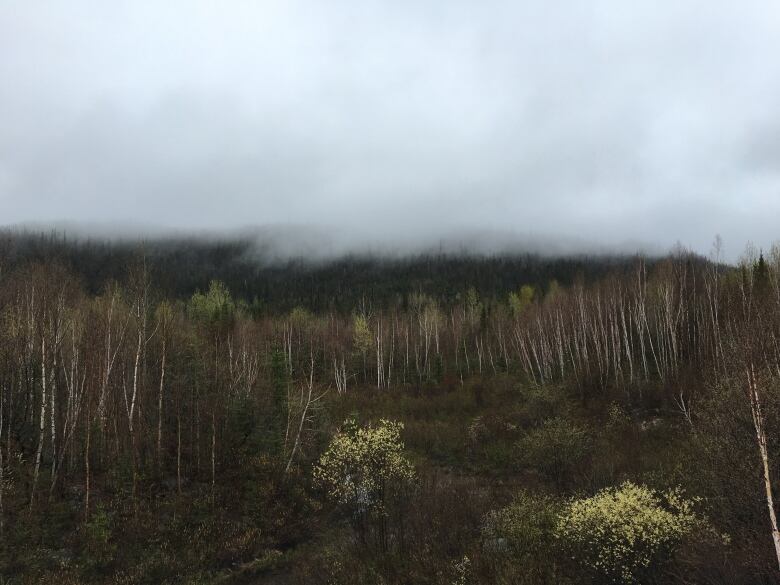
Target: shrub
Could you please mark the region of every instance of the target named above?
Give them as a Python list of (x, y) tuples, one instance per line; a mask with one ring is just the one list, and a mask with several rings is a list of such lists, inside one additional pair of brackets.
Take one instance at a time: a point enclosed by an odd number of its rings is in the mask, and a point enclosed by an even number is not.
[(503, 508), (491, 511), (485, 516), (482, 528), (482, 534), (486, 548), (500, 551), (504, 550), (512, 553), (513, 558), (522, 557), (525, 562), (531, 557), (537, 557), (548, 552), (554, 541), (558, 507), (552, 498), (542, 495), (536, 496), (522, 490), (515, 498), (512, 503)]
[(400, 436), (403, 424), (381, 419), (377, 426), (358, 427), (353, 421), (347, 421), (341, 431), (336, 434), (314, 470), (314, 479), (326, 492), (329, 499), (346, 508), (352, 513), (353, 522), (365, 541), (366, 531), (372, 530), (377, 537), (379, 548), (387, 550), (388, 525), (391, 509), (397, 508), (405, 491), (412, 483), (415, 477), (413, 465), (403, 454), (404, 446)]
[(348, 421), (343, 428), (333, 439), (314, 471), (315, 480), (325, 488), (329, 497), (340, 504), (357, 507), (367, 507), (373, 510), (382, 510), (386, 497), (393, 489), (402, 487), (415, 479), (413, 465), (403, 455), (404, 445), (400, 437), (403, 423), (381, 420), (376, 427), (369, 426), (361, 428)]
[(112, 520), (105, 508), (99, 505), (84, 525), (82, 531), (83, 542), (82, 563), (88, 573), (99, 573), (107, 570), (111, 564), (117, 551), (117, 547), (113, 540)]
[(539, 471), (555, 483), (557, 487), (562, 488), (567, 482), (590, 453), (591, 442), (589, 434), (586, 429), (562, 418), (553, 418), (547, 420), (540, 426), (528, 432), (517, 444), (520, 462)]
[(562, 564), (558, 562), (558, 542), (555, 537), (558, 513), (560, 509), (560, 503), (548, 495), (520, 491), (508, 506), (488, 513), (484, 516), (482, 526), (482, 546), (489, 569), (490, 582), (506, 585), (537, 585), (550, 584), (561, 585), (567, 582), (560, 569)]
[(626, 481), (619, 487), (602, 490), (592, 497), (571, 502), (560, 515), (556, 527), (556, 535), (569, 550), (573, 558), (586, 570), (604, 580), (615, 583), (631, 583), (648, 578), (669, 558), (685, 537), (702, 525), (703, 521), (694, 511), (696, 500), (684, 499), (678, 489), (661, 493)]

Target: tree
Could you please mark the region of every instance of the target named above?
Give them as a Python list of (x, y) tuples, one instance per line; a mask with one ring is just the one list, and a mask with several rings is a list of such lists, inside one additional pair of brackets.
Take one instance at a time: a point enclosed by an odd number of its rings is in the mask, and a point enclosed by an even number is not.
[(464, 310), (465, 312), (465, 319), (469, 326), (473, 328), (478, 326), (482, 317), (483, 305), (475, 288), (473, 286), (468, 289), (466, 293)]
[(780, 568), (780, 533), (775, 507), (771, 473), (771, 462), (769, 457), (766, 412), (767, 390), (776, 385), (780, 368), (777, 339), (777, 319), (771, 319), (772, 313), (769, 307), (770, 281), (769, 268), (762, 255), (755, 261), (755, 250), (749, 246), (741, 266), (739, 290), (742, 316), (737, 325), (730, 327), (726, 342), (729, 346), (728, 357), (724, 355), (724, 370), (731, 373), (734, 379), (743, 379), (743, 392), (750, 409), (756, 445), (761, 463), (764, 493), (777, 564)]
[(223, 282), (212, 280), (207, 293), (202, 293), (198, 290), (191, 296), (189, 310), (191, 316), (197, 320), (212, 324), (223, 324), (232, 322), (236, 310), (236, 306), (229, 291)]
[(353, 315), (353, 346), (356, 352), (360, 354), (362, 358), (364, 380), (366, 376), (366, 358), (368, 350), (373, 346), (373, 337), (369, 323), (369, 318), (363, 313)]
[(516, 318), (523, 314), (533, 301), (535, 292), (533, 287), (529, 285), (523, 285), (518, 292), (513, 292), (509, 294), (508, 300), (510, 308), (514, 317)]
[(288, 443), (292, 439), (292, 445), (289, 450), (290, 451), (285, 469), (285, 473), (289, 472), (291, 466), (294, 460), (296, 453), (299, 449), (301, 444), (302, 434), (305, 425), (312, 422), (311, 412), (318, 404), (321, 399), (327, 394), (327, 390), (322, 391), (315, 396), (314, 391), (315, 385), (314, 381), (315, 361), (312, 353), (310, 360), (310, 364), (309, 375), (307, 381), (299, 386), (298, 415), (298, 424), (292, 430), (295, 434), (294, 439), (288, 428)]

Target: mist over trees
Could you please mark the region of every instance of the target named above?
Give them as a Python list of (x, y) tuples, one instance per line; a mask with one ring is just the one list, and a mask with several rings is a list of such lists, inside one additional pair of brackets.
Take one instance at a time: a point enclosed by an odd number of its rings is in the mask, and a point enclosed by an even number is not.
[(719, 240), (710, 259), (677, 248), (664, 257), (559, 258), (443, 255), (388, 259), (350, 257), (322, 264), (261, 265), (252, 259), (246, 242), (155, 241), (140, 245), (69, 241), (59, 236), (5, 234), (0, 252), (0, 573), (22, 583), (69, 579), (73, 582), (228, 582), (359, 583), (774, 582), (779, 574), (780, 544), (776, 515), (780, 350), (780, 250), (748, 250), (737, 267), (721, 262)]
[(434, 250), (403, 255), (391, 253), (351, 253), (324, 260), (295, 255), (280, 255), (270, 252), (253, 237), (159, 237), (146, 240), (112, 240), (68, 235), (58, 232), (34, 232), (6, 230), (0, 233), (0, 250), (4, 250), (7, 269), (27, 263), (56, 261), (72, 270), (90, 293), (98, 293), (106, 280), (125, 280), (127, 266), (142, 255), (154, 267), (155, 287), (163, 295), (183, 298), (208, 288), (210, 281), (217, 280), (225, 284), (234, 296), (248, 303), (258, 299), (266, 309), (288, 311), (300, 306), (312, 311), (350, 312), (367, 295), (376, 306), (404, 304), (412, 292), (423, 292), (449, 302), (472, 286), (483, 297), (501, 296), (524, 285), (545, 288), (552, 279), (568, 285), (578, 278), (588, 281), (604, 276), (613, 269), (629, 269), (632, 255), (595, 255), (547, 256), (536, 253), (506, 254)]

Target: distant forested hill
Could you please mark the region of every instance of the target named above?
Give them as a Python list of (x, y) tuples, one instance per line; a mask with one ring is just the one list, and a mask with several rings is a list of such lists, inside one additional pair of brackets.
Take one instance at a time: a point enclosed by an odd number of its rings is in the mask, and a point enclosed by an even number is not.
[(474, 288), (483, 300), (500, 298), (526, 284), (545, 292), (553, 280), (566, 287), (578, 279), (586, 283), (630, 269), (635, 258), (629, 255), (548, 257), (530, 253), (492, 255), (478, 254), (426, 253), (404, 256), (352, 254), (325, 261), (310, 261), (304, 257), (293, 257), (283, 260), (267, 258), (251, 238), (200, 239), (192, 237), (176, 237), (129, 241), (69, 237), (60, 233), (20, 232), (8, 230), (0, 234), (0, 259), (6, 270), (32, 262), (60, 262), (79, 277), (89, 292), (98, 293), (109, 280), (123, 281), (128, 264), (145, 260), (152, 275), (155, 288), (168, 297), (187, 298), (197, 290), (206, 290), (211, 280), (223, 281), (235, 297), (242, 299), (260, 311), (285, 311), (299, 305), (315, 312), (328, 310), (349, 311), (364, 299), (379, 307), (403, 306), (411, 293), (420, 292), (434, 297), (445, 303), (457, 301), (470, 288)]

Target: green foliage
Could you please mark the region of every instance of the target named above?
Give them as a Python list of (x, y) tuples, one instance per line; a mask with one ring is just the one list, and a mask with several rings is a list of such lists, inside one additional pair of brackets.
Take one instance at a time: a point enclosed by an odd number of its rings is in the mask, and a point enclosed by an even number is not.
[(697, 500), (684, 498), (679, 489), (660, 493), (646, 487), (626, 482), (619, 487), (606, 489), (589, 498), (572, 501), (559, 516), (556, 531), (557, 537), (582, 567), (599, 578), (614, 583), (633, 583), (651, 578), (687, 536), (704, 525), (704, 521), (694, 510)]
[(538, 561), (553, 549), (555, 542), (554, 534), (557, 523), (558, 503), (548, 496), (532, 494), (526, 491), (520, 491), (511, 504), (503, 508), (489, 512), (485, 517), (482, 529), (482, 536), (486, 546), (499, 551), (506, 550), (511, 552), (513, 558), (524, 564)]
[(241, 469), (246, 462), (259, 454), (263, 448), (263, 427), (256, 403), (248, 397), (240, 396), (230, 401), (227, 411), (228, 421), (226, 425), (226, 434), (224, 438), (225, 447), (231, 455), (229, 460), (232, 466)]
[(314, 317), (309, 310), (301, 306), (295, 306), (289, 315), (289, 320), (293, 326), (300, 329), (304, 329), (312, 323), (314, 319)]
[(518, 292), (513, 292), (509, 294), (508, 301), (511, 311), (514, 317), (518, 317), (524, 313), (532, 303), (535, 295), (535, 291), (533, 287), (529, 285), (523, 285)]
[(250, 302), (245, 303), (244, 309), (247, 314), (251, 316), (251, 318), (257, 320), (263, 315), (266, 310), (266, 304), (264, 300), (255, 295)]
[(189, 314), (196, 320), (209, 324), (216, 324), (229, 323), (233, 320), (236, 310), (236, 306), (227, 287), (222, 282), (215, 280), (211, 280), (208, 292), (204, 294), (198, 291), (191, 297), (189, 305)]
[(764, 257), (763, 253), (760, 253), (759, 258), (752, 266), (754, 288), (757, 298), (761, 301), (765, 300), (771, 293), (771, 284), (769, 267)]
[(173, 318), (174, 314), (174, 306), (172, 302), (167, 300), (162, 300), (157, 306), (155, 310), (155, 319), (166, 326), (170, 323)]
[(491, 582), (509, 585), (562, 585), (565, 581), (561, 570), (560, 549), (555, 534), (558, 514), (561, 507), (559, 502), (547, 495), (521, 490), (508, 506), (490, 511), (484, 515), (481, 528), (482, 549), (491, 569)]
[(521, 463), (539, 471), (561, 488), (571, 481), (574, 474), (590, 454), (592, 442), (587, 429), (567, 419), (557, 417), (543, 421), (542, 425), (530, 431), (517, 442), (518, 456)]
[(89, 572), (102, 572), (107, 570), (114, 558), (116, 551), (116, 545), (112, 539), (113, 534), (111, 518), (104, 506), (98, 506), (91, 516), (89, 520), (83, 527), (83, 540), (82, 563)]
[(373, 345), (373, 336), (367, 318), (361, 314), (357, 314), (353, 316), (353, 345), (356, 351), (361, 354), (365, 354)]
[(482, 317), (483, 307), (478, 294), (474, 287), (470, 287), (466, 292), (465, 303), (466, 318), (467, 322), (470, 326), (475, 327), (480, 323)]

